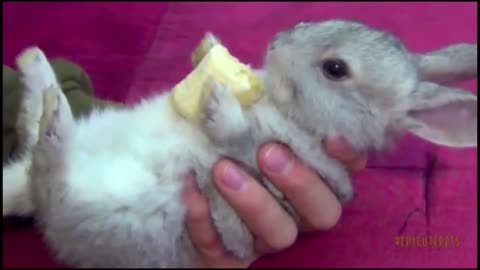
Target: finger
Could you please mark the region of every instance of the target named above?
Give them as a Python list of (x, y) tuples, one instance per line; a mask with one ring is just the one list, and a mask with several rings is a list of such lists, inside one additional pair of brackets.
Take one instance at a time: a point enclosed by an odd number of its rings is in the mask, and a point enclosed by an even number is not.
[(357, 171), (364, 168), (366, 165), (367, 159), (367, 155), (364, 153), (358, 153), (350, 146), (348, 142), (341, 137), (336, 138), (327, 138), (324, 142), (325, 147), (328, 154), (334, 158), (338, 160), (344, 164), (348, 170), (353, 171)]
[(362, 154), (356, 159), (352, 161), (347, 164), (347, 169), (352, 172), (357, 172), (365, 168), (367, 164), (368, 160), (368, 158), (366, 154)]
[(305, 222), (317, 229), (328, 229), (334, 226), (337, 222), (341, 213), (341, 205), (337, 198), (327, 185), (322, 181), (316, 172), (306, 166), (295, 157), (286, 147), (279, 144), (268, 144), (261, 147), (258, 156), (258, 162), (261, 169), (278, 189), (282, 191)]
[(214, 168), (214, 181), (220, 191), (228, 203), (234, 208), (246, 225), (256, 238), (261, 239), (273, 250), (281, 250), (291, 245), (295, 240), (298, 232), (294, 220), (287, 214), (267, 191), (253, 178), (233, 162), (228, 160), (221, 160)]
[(186, 222), (186, 226), (192, 242), (199, 253), (207, 259), (219, 258), (225, 254), (224, 249), (213, 225), (210, 218), (210, 212), (208, 202), (204, 196), (200, 192), (196, 186), (194, 176), (190, 174), (187, 178), (186, 181), (184, 196), (187, 205)]

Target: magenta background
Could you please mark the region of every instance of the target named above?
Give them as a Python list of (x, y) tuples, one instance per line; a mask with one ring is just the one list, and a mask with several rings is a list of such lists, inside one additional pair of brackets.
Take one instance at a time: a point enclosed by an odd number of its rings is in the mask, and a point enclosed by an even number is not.
[[(328, 3), (197, 3), (112, 3), (32, 3), (3, 3), (3, 63), (12, 65), (16, 54), (28, 45), (38, 45), (51, 57), (65, 57), (82, 65), (92, 77), (97, 96), (119, 101), (132, 102), (179, 81), (190, 71), (190, 52), (207, 29), (215, 32), (236, 56), (256, 66), (260, 65), (266, 44), (275, 32), (298, 21), (339, 17), (359, 19), (374, 26), (385, 28), (400, 36), (410, 49), (419, 52), (435, 49), (456, 42), (477, 42), (477, 3), (417, 3), (413, 2), (395, 3)], [(332, 231), (301, 236), (295, 245), (283, 252), (258, 260), (252, 267), (477, 267), (477, 150), (453, 150), (436, 147), (408, 135), (390, 155), (370, 159), (369, 168), (357, 175), (355, 183), (360, 195), (345, 208), (342, 219)], [(3, 227), (3, 267), (50, 267), (55, 265), (36, 231), (30, 227)], [(433, 234), (459, 236), (461, 246), (452, 248), (401, 248), (396, 246), (394, 238), (404, 223), (404, 234)], [(422, 177), (427, 163), (427, 153), (433, 155), (437, 161), (432, 178), (428, 182)], [(475, 80), (460, 85), (476, 93), (477, 89)]]

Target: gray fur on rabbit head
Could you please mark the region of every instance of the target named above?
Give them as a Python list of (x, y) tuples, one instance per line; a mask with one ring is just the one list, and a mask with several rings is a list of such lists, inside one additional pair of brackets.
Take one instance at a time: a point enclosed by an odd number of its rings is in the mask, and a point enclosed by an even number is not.
[(372, 146), (378, 150), (384, 146), (400, 131), (407, 131), (434, 143), (451, 147), (469, 147), (477, 145), (477, 97), (471, 93), (463, 90), (439, 85), (474, 78), (477, 74), (477, 44), (456, 44), (425, 54), (410, 53), (397, 38), (387, 33), (353, 21), (332, 20), (324, 22), (311, 22), (301, 23), (289, 30), (277, 34), (270, 45), (266, 59), (266, 64), (273, 86), (271, 95), (273, 100), (302, 127), (317, 135), (342, 135), (355, 147), (361, 150)]

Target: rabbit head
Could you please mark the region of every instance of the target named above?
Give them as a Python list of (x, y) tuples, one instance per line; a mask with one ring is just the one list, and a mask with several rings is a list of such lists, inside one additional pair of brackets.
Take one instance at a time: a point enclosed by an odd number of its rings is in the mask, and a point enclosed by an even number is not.
[(381, 148), (400, 131), (408, 131), (431, 142), (452, 147), (465, 147), (476, 146), (477, 136), (477, 97), (471, 93), (463, 90), (440, 85), (477, 77), (477, 45), (457, 44), (424, 54), (417, 54), (409, 52), (398, 38), (390, 34), (353, 21), (331, 20), (322, 22), (303, 22), (286, 31), (278, 33), (271, 42), (266, 55), (265, 66), (269, 75), (267, 82), (268, 94), (281, 110), (296, 121), (300, 126), (316, 135), (343, 135), (355, 148)]

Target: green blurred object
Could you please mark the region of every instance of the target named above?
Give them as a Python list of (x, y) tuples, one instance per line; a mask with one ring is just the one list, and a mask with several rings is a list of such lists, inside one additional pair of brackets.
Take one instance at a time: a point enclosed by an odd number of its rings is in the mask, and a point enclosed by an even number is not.
[[(94, 91), (92, 83), (87, 73), (78, 65), (64, 59), (55, 59), (50, 62), (65, 95), (70, 104), (70, 106), (75, 117), (88, 114), (93, 108), (118, 107), (124, 106), (123, 104), (105, 100), (94, 97)], [(24, 89), (20, 79), (20, 75), (10, 67), (3, 65), (3, 164), (10, 159), (14, 158), (18, 154), (17, 151), (19, 144), (15, 128), (19, 108), (23, 89)]]

